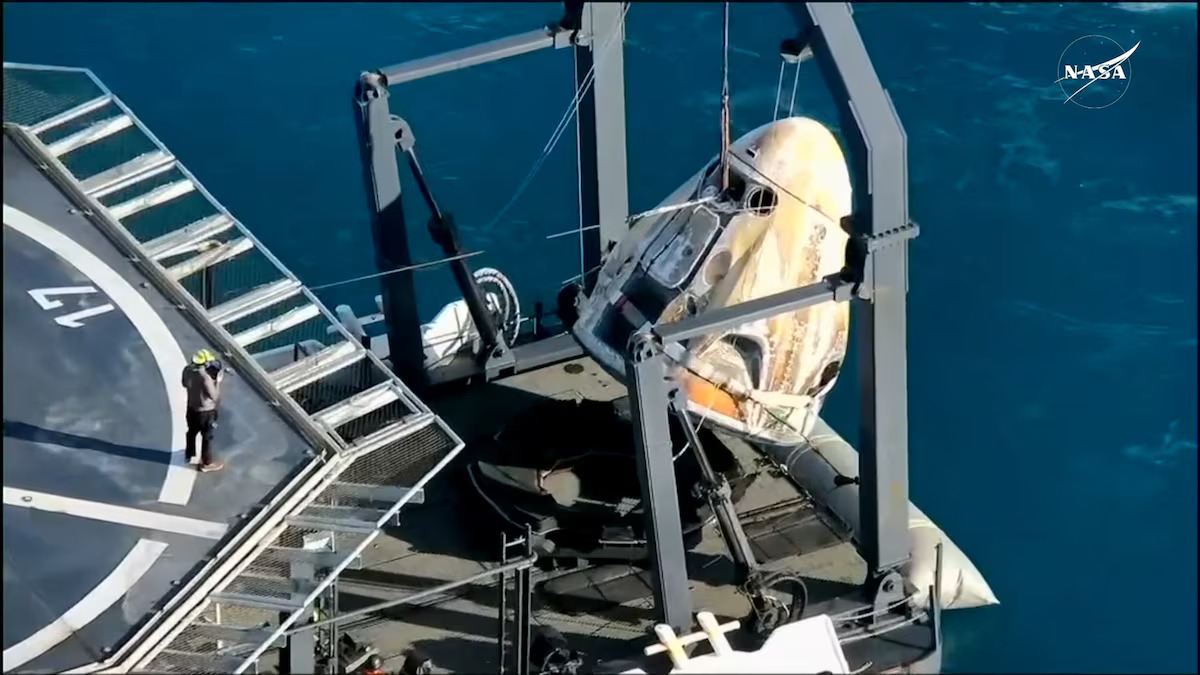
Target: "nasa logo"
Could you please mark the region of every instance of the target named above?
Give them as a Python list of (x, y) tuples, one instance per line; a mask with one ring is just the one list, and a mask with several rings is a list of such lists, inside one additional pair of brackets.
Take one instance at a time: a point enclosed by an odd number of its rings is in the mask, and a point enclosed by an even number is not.
[(1098, 35), (1088, 35), (1079, 38), (1069, 44), (1060, 57), (1055, 83), (1059, 85), (1066, 97), (1064, 103), (1070, 102), (1087, 109), (1101, 109), (1113, 105), (1124, 96), (1130, 84), (1132, 72), (1132, 65), (1129, 59), (1139, 46), (1140, 41), (1127, 51), (1113, 39)]

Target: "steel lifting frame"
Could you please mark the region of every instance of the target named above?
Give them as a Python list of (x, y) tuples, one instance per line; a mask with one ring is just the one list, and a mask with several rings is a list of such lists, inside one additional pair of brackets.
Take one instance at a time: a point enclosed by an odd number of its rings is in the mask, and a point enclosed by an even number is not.
[[(626, 381), (633, 405), (638, 463), (659, 619), (682, 630), (691, 626), (691, 606), (667, 420), (675, 388), (668, 378), (665, 351), (691, 338), (825, 302), (857, 300), (860, 407), (860, 531), (855, 534), (868, 567), (867, 596), (877, 601), (912, 552), (908, 528), (906, 305), (907, 243), (919, 230), (908, 218), (906, 137), (890, 98), (880, 83), (846, 3), (784, 3), (797, 24), (797, 37), (784, 42), (783, 56), (795, 62), (811, 52), (838, 107), (840, 127), (847, 146), (854, 196), (853, 213), (841, 223), (850, 235), (844, 272), (817, 283), (646, 330), (631, 338)], [(372, 222), (380, 271), (411, 265), (395, 154), (398, 123), (388, 108), (388, 86), (547, 48), (575, 47), (577, 87), (595, 63), (595, 85), (579, 108), (580, 226), (601, 225), (580, 235), (583, 270), (595, 269), (607, 248), (623, 234), (628, 213), (626, 165), (622, 35), (617, 35), (613, 47), (595, 58), (613, 32), (623, 32), (620, 3), (571, 3), (563, 19), (551, 27), (363, 74), (356, 96), (366, 182), (372, 201)], [(409, 382), (425, 382), (412, 273), (384, 276), (384, 307), (394, 368)], [(562, 334), (513, 349), (503, 363), (487, 363), (489, 374), (529, 370), (581, 354), (571, 337)], [(414, 355), (407, 364), (398, 355)]]
[(808, 51), (814, 56), (838, 108), (840, 125), (848, 150), (854, 197), (853, 215), (841, 223), (850, 235), (844, 271), (821, 282), (650, 328), (632, 337), (626, 376), (640, 427), (636, 430), (649, 543), (656, 574), (655, 598), (661, 619), (680, 629), (690, 626), (691, 611), (672, 464), (668, 420), (671, 402), (679, 393), (668, 377), (666, 352), (689, 339), (726, 330), (761, 319), (831, 301), (857, 300), (860, 411), (859, 437), (861, 531), (855, 534), (868, 567), (867, 594), (872, 601), (897, 589), (886, 582), (911, 555), (911, 539), (908, 532), (908, 463), (906, 327), (907, 243), (919, 230), (908, 218), (906, 138), (892, 102), (879, 81), (846, 3), (786, 3), (798, 26), (798, 35), (784, 44), (795, 60)]
[[(628, 214), (623, 59), (623, 4), (566, 2), (564, 16), (555, 23), (540, 29), (362, 74), (355, 88), (355, 110), (378, 269), (383, 273), (412, 266), (396, 151), (405, 150), (414, 166), (412, 130), (404, 121), (390, 112), (390, 87), (408, 82), (549, 48), (574, 48), (577, 92), (594, 66), (594, 81), (579, 105), (577, 125), (578, 133), (581, 270), (597, 270), (603, 252), (623, 235)], [(382, 277), (382, 301), (393, 368), (404, 381), (417, 389), (431, 382), (424, 364), (413, 272), (401, 271)], [(568, 335), (561, 335), (510, 350), (500, 340), (496, 353), (486, 354), (482, 370), (487, 378), (524, 371), (582, 355), (581, 349)], [(473, 300), (479, 297), (464, 261), (450, 263), (477, 325), (481, 325)], [(431, 196), (414, 165), (422, 195), (432, 204)], [(594, 52), (602, 47), (604, 58), (596, 59)], [(594, 280), (595, 271), (584, 282)]]

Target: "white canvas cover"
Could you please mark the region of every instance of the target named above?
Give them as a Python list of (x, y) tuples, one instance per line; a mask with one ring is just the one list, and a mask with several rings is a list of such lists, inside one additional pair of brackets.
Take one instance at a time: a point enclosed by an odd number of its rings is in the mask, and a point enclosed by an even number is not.
[[(758, 650), (747, 652), (733, 650), (722, 633), (725, 627), (734, 628), (737, 622), (719, 627), (710, 613), (702, 612), (696, 617), (704, 629), (702, 633), (673, 639), (671, 632), (656, 628), (663, 643), (647, 649), (647, 653), (665, 651), (670, 655), (673, 663), (672, 674), (694, 673), (699, 674), (803, 674), (828, 673), (832, 675), (850, 673), (849, 667), (832, 621), (828, 615), (822, 614), (784, 625), (775, 630)], [(672, 644), (694, 643), (707, 639), (714, 653), (690, 658), (681, 650), (670, 650)], [(645, 671), (639, 668), (625, 671), (622, 675), (644, 675)]]

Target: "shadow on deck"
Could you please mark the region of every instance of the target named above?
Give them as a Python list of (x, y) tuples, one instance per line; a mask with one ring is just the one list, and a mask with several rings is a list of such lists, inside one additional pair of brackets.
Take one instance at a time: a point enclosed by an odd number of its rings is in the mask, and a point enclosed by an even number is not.
[[(429, 403), (467, 443), (459, 460), (428, 487), (426, 503), (409, 511), (402, 522), (366, 553), (361, 570), (344, 572), (340, 587), (341, 610), (351, 610), (476, 574), (498, 560), (500, 535), (487, 508), (464, 480), (465, 464), (484, 458), (485, 440), (521, 412), (549, 398), (611, 401), (627, 395), (625, 389), (586, 358), (463, 390), (429, 397)], [(737, 457), (754, 472), (738, 509), (760, 560), (768, 570), (789, 570), (804, 578), (810, 590), (810, 607), (817, 608), (858, 593), (866, 568), (845, 535), (826, 522), (813, 505), (791, 482), (766, 468), (756, 455)], [(473, 672), (496, 668), (499, 596), (496, 580), (469, 585), (420, 606), (397, 606), (344, 627), (375, 646), (398, 666), (407, 650), (416, 649), (432, 659), (437, 668), (451, 672)], [(640, 652), (639, 644), (650, 643), (655, 618), (648, 585), (636, 590), (637, 577), (626, 575), (622, 591), (596, 595), (580, 584), (582, 595), (566, 601), (546, 597), (546, 583), (577, 572), (549, 567), (534, 573), (533, 613), (535, 626), (548, 625), (560, 630), (573, 647), (597, 659), (622, 659)], [(750, 611), (748, 601), (734, 588), (734, 570), (713, 522), (687, 557), (695, 607), (707, 609), (723, 620), (745, 618)], [(611, 567), (637, 572), (642, 568), (618, 562)]]

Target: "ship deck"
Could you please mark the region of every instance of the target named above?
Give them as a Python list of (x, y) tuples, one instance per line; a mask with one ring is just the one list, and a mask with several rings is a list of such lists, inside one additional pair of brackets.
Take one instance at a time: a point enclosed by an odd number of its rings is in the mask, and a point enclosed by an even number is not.
[[(501, 536), (461, 475), (481, 443), (517, 413), (549, 397), (615, 400), (627, 392), (586, 357), (431, 397), (428, 409), (354, 341), (303, 351), (313, 338), (328, 339), (331, 315), (306, 294), (229, 322), (227, 330), (247, 341), (272, 334), (252, 355), (236, 340), (224, 350), (243, 367), (228, 383), (216, 445), (227, 471), (202, 475), (183, 465), (181, 370), (188, 355), (222, 333), (203, 329), (207, 313), (296, 281), (261, 250), (267, 274), (230, 266), (212, 285), (225, 289), (199, 310), (174, 302), (198, 290), (176, 287), (141, 246), (222, 219), (243, 237), (218, 243), (216, 252), (230, 255), (259, 246), (118, 100), (82, 71), (37, 71), (85, 89), (67, 97), (6, 63), (5, 206), (4, 671), (56, 671), (124, 658), (141, 670), (218, 673), (248, 667), (291, 625), (315, 605), (338, 613), (468, 577), (496, 564)], [(864, 565), (849, 540), (799, 489), (761, 464), (754, 448), (725, 439), (744, 466), (758, 467), (740, 507), (758, 558), (769, 569), (788, 569), (808, 580), (811, 613), (860, 610)], [(476, 672), (497, 667), (498, 589), (493, 578), (415, 606), (400, 606), (338, 627), (376, 646), (395, 668), (409, 648), (430, 656), (440, 671)], [(648, 586), (579, 584), (569, 607), (547, 595), (545, 583), (567, 576), (588, 580), (599, 568), (535, 572), (533, 623), (559, 629), (574, 646), (597, 660), (631, 658), (655, 621)], [(736, 589), (721, 539), (711, 525), (688, 561), (695, 607), (729, 619), (745, 617), (749, 605)], [(86, 218), (56, 186), (158, 158), (170, 159), (168, 173), (139, 169), (135, 186)], [(913, 664), (932, 644), (927, 626), (891, 630), (883, 639), (850, 639), (845, 646), (852, 667)], [(50, 182), (32, 156), (55, 155), (47, 146), (99, 129), (108, 139), (118, 121), (137, 139), (111, 136), (112, 148), (96, 146), (97, 167), (44, 161), (59, 179)], [(33, 125), (76, 104), (93, 112), (40, 136), (24, 127), (9, 139), (10, 101), (18, 124)], [(337, 422), (326, 463), (314, 459), (307, 443), (317, 431), (313, 416)], [(195, 187), (210, 216), (162, 198), (180, 185)], [(286, 417), (258, 394), (282, 383), (299, 412)], [(123, 220), (110, 211), (136, 202), (151, 212), (145, 220)], [(426, 503), (405, 508), (398, 526), (378, 532), (416, 492), (422, 487)], [(328, 573), (322, 581), (292, 578), (294, 569), (320, 563)], [(107, 239), (120, 231), (136, 240), (137, 257)], [(337, 606), (330, 608), (323, 593), (341, 573)], [(280, 348), (303, 364), (265, 364)], [(132, 639), (142, 625), (154, 625), (152, 637)], [(253, 528), (249, 514), (268, 514)]]
[(227, 377), (214, 449), (229, 467), (221, 473), (201, 474), (184, 462), (184, 393), (178, 382), (188, 354), (209, 345), (192, 325), (45, 176), (6, 135), (4, 142), (4, 437), (3, 441), (4, 671), (60, 671), (100, 661), (112, 652), (238, 528), (242, 518), (267, 500), (308, 458), (309, 447), (270, 405), (234, 375)]
[[(486, 507), (477, 502), (452, 470), (436, 477), (425, 503), (410, 510), (398, 526), (378, 539), (364, 556), (362, 569), (345, 571), (339, 582), (340, 610), (348, 611), (471, 576), (497, 564), (501, 536), (493, 529), (480, 527)], [(866, 568), (846, 533), (838, 530), (791, 481), (762, 466), (738, 506), (757, 557), (767, 570), (789, 570), (805, 579), (810, 595), (810, 612), (843, 612), (861, 607), (859, 596)], [(499, 586), (494, 578), (415, 605), (397, 606), (341, 627), (356, 638), (376, 646), (392, 668), (399, 668), (411, 648), (433, 660), (436, 672), (494, 672), (498, 666)], [(626, 390), (587, 357), (506, 378), (471, 389), (428, 399), (430, 406), (462, 436), (467, 446), (456, 463), (460, 466), (472, 459), (473, 442), (544, 397), (613, 400), (626, 395)], [(545, 582), (575, 571), (538, 569), (534, 575), (533, 615), (535, 626), (557, 627), (573, 647), (598, 660), (624, 660), (638, 655), (640, 645), (656, 641), (651, 632), (655, 621), (650, 588), (634, 580), (607, 588), (601, 598), (594, 588), (570, 607), (540, 591)], [(748, 601), (734, 586), (734, 572), (715, 523), (710, 523), (688, 560), (694, 607), (713, 612), (720, 620), (743, 619), (750, 613)], [(871, 663), (913, 663), (929, 648), (930, 635), (924, 627), (890, 633), (887, 647), (872, 639), (845, 646), (852, 668)], [(756, 450), (731, 441), (726, 443), (746, 466), (759, 464)], [(773, 512), (772, 518), (755, 518), (761, 512)], [(515, 605), (515, 596), (509, 596), (509, 612)], [(732, 643), (748, 639), (734, 634)]]

